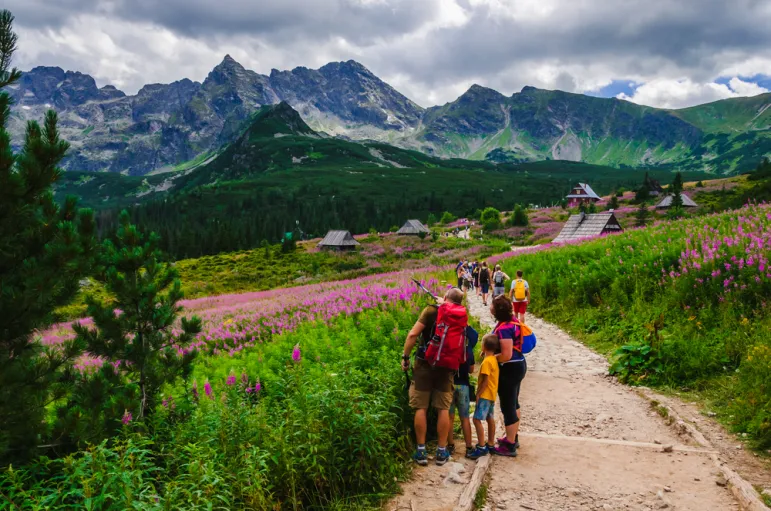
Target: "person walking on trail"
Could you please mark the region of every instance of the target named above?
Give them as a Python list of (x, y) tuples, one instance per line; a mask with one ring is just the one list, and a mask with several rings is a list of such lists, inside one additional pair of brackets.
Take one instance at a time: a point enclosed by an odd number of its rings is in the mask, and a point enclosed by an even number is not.
[[(464, 295), (460, 289), (452, 288), (445, 295), (444, 299), (437, 300), (437, 305), (430, 305), (425, 308), (407, 336), (404, 346), (402, 361), (402, 368), (405, 372), (410, 370), (410, 356), (420, 337), (421, 341), (416, 354), (413, 371), (413, 376), (409, 391), (409, 405), (415, 412), (414, 423), (417, 445), (417, 450), (413, 457), (415, 462), (424, 466), (428, 464), (426, 449), (427, 421), (427, 411), (430, 404), (438, 411), (437, 427), (438, 445), (435, 461), (437, 465), (444, 465), (450, 458), (446, 447), (450, 428), (449, 409), (453, 399), (454, 387), (454, 376), (459, 364), (452, 369), (429, 363), (432, 353), (430, 343), (438, 326), (439, 308), (449, 303), (461, 307)], [(467, 318), (463, 329), (467, 326)]]
[(529, 285), (527, 281), (523, 279), (523, 270), (518, 270), (516, 274), (517, 278), (512, 282), (510, 294), (510, 298), (512, 302), (514, 315), (518, 319), (520, 323), (525, 323), (525, 316), (530, 299), (531, 299)]
[(500, 265), (496, 265), (495, 270), (493, 274), (493, 299), (501, 295), (505, 295), (505, 281), (511, 278), (504, 272), (502, 270)]
[[(481, 366), (477, 389), (474, 421), (478, 442), (474, 449), (465, 456), (471, 459), (476, 459), (489, 454), (495, 449), (495, 427), (494, 410), (499, 381), (499, 365), (495, 353), (500, 352), (500, 342), (496, 334), (489, 334), (483, 337), (483, 361)], [(487, 421), (488, 434), (485, 438), (483, 421)]]
[(489, 292), (491, 277), (490, 271), (488, 267), (487, 262), (482, 262), (479, 278), (480, 282), (481, 290), (481, 294), (484, 306), (487, 306), (487, 296)]
[(478, 297), (481, 293), (479, 279), (479, 275), (481, 268), (479, 262), (475, 261), (473, 265), (472, 275), (474, 284), (474, 288)]
[(466, 330), (466, 361), (460, 365), (459, 369), (454, 378), (454, 389), (453, 400), (449, 412), (449, 418), (450, 424), (447, 448), (451, 455), (455, 452), (454, 437), (454, 421), (456, 413), (460, 416), (461, 428), (466, 448), (465, 452), (467, 457), (473, 448), (473, 443), (470, 416), (471, 387), (469, 375), (474, 372), (475, 366), (474, 349), (478, 341), (478, 334), (470, 325)]
[(500, 354), (496, 355), (500, 366), (498, 393), (501, 410), (503, 415), (506, 435), (498, 440), (498, 446), (494, 449), (493, 453), (498, 455), (515, 457), (519, 446), (518, 435), (520, 416), (520, 404), (519, 400), (521, 384), (527, 372), (527, 365), (522, 350), (523, 337), (519, 322), (513, 317), (512, 302), (505, 296), (499, 296), (493, 299), (490, 310), (497, 322), (493, 332), (498, 337), (500, 344)]

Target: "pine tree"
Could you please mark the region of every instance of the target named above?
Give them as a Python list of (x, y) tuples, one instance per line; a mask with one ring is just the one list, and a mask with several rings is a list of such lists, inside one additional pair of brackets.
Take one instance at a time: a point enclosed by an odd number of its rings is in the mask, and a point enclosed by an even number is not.
[(650, 213), (645, 203), (641, 203), (639, 207), (635, 217), (636, 221), (635, 225), (638, 227), (642, 227), (646, 226), (650, 215)]
[[(70, 362), (80, 353), (76, 342), (65, 342), (61, 347), (47, 348), (32, 336), (35, 330), (44, 328), (54, 322), (54, 309), (69, 303), (78, 292), (79, 282), (89, 271), (95, 246), (93, 214), (87, 210), (77, 211), (75, 198), (68, 198), (60, 208), (54, 200), (51, 187), (61, 176), (58, 166), (69, 146), (59, 138), (56, 112), (48, 111), (42, 129), (37, 122), (28, 122), (22, 152), (16, 156), (13, 152), (7, 127), (12, 100), (6, 92), (0, 93), (0, 465), (32, 455), (37, 444), (46, 434), (44, 422), (47, 404), (66, 395), (72, 374)], [(0, 90), (16, 82), (22, 74), (10, 65), (16, 46), (16, 36), (12, 29), (14, 18), (9, 11), (0, 12)]]
[(153, 232), (147, 237), (130, 223), (128, 214), (124, 211), (120, 216), (115, 243), (107, 239), (102, 246), (98, 279), (115, 299), (103, 302), (92, 296), (87, 297), (88, 313), (93, 319), (94, 327), (74, 325), (77, 337), (89, 353), (108, 361), (95, 377), (83, 381), (65, 413), (71, 421), (67, 428), (75, 433), (76, 438), (96, 441), (119, 426), (124, 413), (128, 412), (135, 420), (151, 416), (159, 403), (159, 397), (163, 386), (190, 375), (196, 351), (189, 346), (201, 329), (201, 321), (195, 315), (192, 319), (182, 318), (179, 325), (175, 324), (182, 309), (177, 302), (183, 297), (177, 271), (169, 263), (161, 263), (162, 254), (158, 249), (159, 238)]
[(436, 224), (437, 222), (436, 216), (432, 213), (430, 213), (427, 219), (427, 221), (426, 225), (429, 227), (430, 227)]
[(677, 213), (683, 209), (683, 201), (682, 197), (683, 187), (683, 182), (681, 173), (677, 172), (673, 181), (670, 187), (670, 192), (672, 196), (671, 210)]
[(526, 211), (521, 205), (517, 204), (514, 209), (512, 215), (510, 222), (512, 226), (519, 226), (526, 227), (529, 223), (529, 219)]
[(619, 208), (619, 204), (618, 197), (614, 195), (614, 197), (613, 195), (608, 203), (607, 208), (609, 210), (615, 210)]

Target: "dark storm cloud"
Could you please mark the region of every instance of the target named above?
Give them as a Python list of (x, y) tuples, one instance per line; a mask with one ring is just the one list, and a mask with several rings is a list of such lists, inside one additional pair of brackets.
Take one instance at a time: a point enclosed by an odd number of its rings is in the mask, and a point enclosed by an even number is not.
[(423, 77), (426, 83), (436, 84), (451, 79), (495, 74), (510, 64), (529, 62), (556, 61), (565, 65), (577, 64), (616, 63), (620, 72), (631, 74), (654, 74), (666, 64), (682, 69), (700, 80), (714, 77), (715, 68), (723, 65), (723, 56), (730, 52), (745, 54), (759, 52), (767, 54), (771, 45), (771, 33), (768, 29), (771, 18), (767, 2), (710, 0), (627, 0), (608, 2), (596, 0), (581, 2), (554, 2), (559, 6), (547, 17), (508, 18), (489, 6), (479, 6), (471, 12), (471, 20), (462, 26), (441, 29), (424, 45), (407, 55), (395, 50), (384, 56), (384, 61), (395, 63), (394, 67), (413, 75)]
[[(768, 72), (766, 65), (771, 62), (771, 8), (770, 0), (65, 0), (6, 0), (4, 6), (15, 13), (19, 26), (32, 31), (70, 32), (54, 41), (59, 47), (31, 50), (32, 55), (44, 55), (49, 63), (57, 53), (68, 59), (67, 45), (84, 30), (102, 31), (118, 49), (89, 48), (80, 40), (77, 58), (84, 60), (79, 69), (89, 71), (90, 61), (84, 57), (90, 50), (101, 63), (102, 78), (108, 79), (114, 54), (128, 55), (131, 63), (120, 78), (130, 89), (195, 67), (196, 79), (204, 78), (215, 55), (239, 50), (261, 72), (298, 65), (317, 66), (321, 60), (357, 59), (384, 78), (394, 80), (418, 102), (448, 100), (472, 80), (509, 94), (527, 84), (585, 91), (588, 83), (598, 89), (615, 79), (643, 83), (659, 78), (709, 84), (728, 69), (742, 69), (745, 76)], [(153, 46), (164, 39), (149, 40), (141, 30), (132, 43), (132, 28), (138, 24), (164, 29), (179, 39), (198, 45), (185, 54), (187, 61), (181, 64), (179, 46), (175, 52)], [(110, 28), (83, 26), (85, 17)], [(151, 76), (141, 76), (143, 58)], [(188, 59), (193, 54), (200, 55), (199, 65)]]

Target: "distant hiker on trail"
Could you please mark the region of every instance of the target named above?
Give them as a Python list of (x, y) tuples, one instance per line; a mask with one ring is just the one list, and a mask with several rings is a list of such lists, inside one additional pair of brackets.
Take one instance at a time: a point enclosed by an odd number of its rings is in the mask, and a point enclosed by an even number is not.
[(487, 296), (489, 292), (491, 277), (490, 271), (488, 267), (487, 262), (482, 262), (479, 278), (480, 282), (481, 290), (481, 294), (484, 306), (487, 306)]
[(461, 271), (464, 264), (464, 260), (461, 259), (457, 265), (456, 266), (456, 270), (455, 270), (457, 275), (458, 281), (457, 285), (458, 289), (462, 289), (463, 288), (462, 275)]
[(464, 272), (463, 274), (464, 286), (463, 290), (465, 292), (472, 288), (473, 284), (473, 280), (471, 270), (468, 263), (463, 267)]
[(454, 377), (465, 357), (465, 337), (468, 320), (466, 308), (462, 304), (464, 295), (460, 289), (454, 288), (447, 291), (444, 298), (439, 300), (437, 305), (430, 305), (425, 308), (405, 339), (402, 361), (402, 368), (406, 373), (410, 367), (410, 355), (420, 336), (421, 340), (417, 350), (409, 393), (410, 407), (415, 410), (414, 426), (416, 435), (417, 450), (413, 458), (416, 463), (424, 466), (428, 464), (426, 449), (427, 419), (427, 410), (430, 403), (438, 412), (437, 429), (438, 445), (435, 461), (437, 465), (444, 465), (449, 459), (450, 455), (446, 447), (450, 426), (449, 409), (453, 400), (454, 386)]
[[(481, 366), (477, 389), (474, 421), (478, 442), (484, 442), (487, 437), (486, 445), (478, 443), (471, 453), (467, 451), (466, 456), (471, 459), (476, 459), (492, 453), (495, 449), (495, 430), (494, 407), (499, 384), (499, 365), (495, 353), (500, 352), (500, 342), (496, 334), (488, 334), (483, 337), (483, 361)], [(488, 434), (485, 438), (483, 421), (487, 421)]]
[(466, 330), (466, 361), (460, 365), (459, 369), (454, 378), (454, 391), (452, 404), (449, 411), (450, 426), (448, 440), (448, 449), (451, 455), (455, 452), (454, 437), (454, 421), (456, 409), (460, 417), (461, 427), (466, 448), (465, 452), (467, 457), (473, 448), (473, 441), (471, 428), (470, 415), (471, 386), (469, 375), (473, 373), (475, 364), (474, 349), (478, 341), (478, 334), (470, 325)]
[(474, 287), (476, 290), (477, 296), (481, 295), (480, 283), (479, 280), (481, 267), (478, 261), (475, 261), (473, 265), (472, 275), (473, 277)]
[(498, 439), (498, 445), (493, 452), (498, 455), (515, 457), (519, 446), (518, 437), (520, 414), (519, 396), (521, 384), (527, 372), (526, 360), (522, 352), (523, 335), (519, 324), (513, 316), (512, 302), (505, 296), (499, 296), (493, 299), (490, 311), (498, 323), (493, 331), (500, 341), (500, 352), (497, 356), (500, 367), (498, 393), (505, 426), (506, 436)]
[(530, 291), (528, 282), (523, 279), (523, 270), (517, 270), (517, 278), (512, 282), (510, 294), (510, 298), (513, 304), (513, 311), (515, 316), (521, 323), (525, 323), (525, 316), (530, 299)]
[(495, 265), (495, 271), (493, 275), (493, 299), (501, 295), (505, 295), (505, 281), (511, 279), (507, 274), (503, 272), (500, 265)]

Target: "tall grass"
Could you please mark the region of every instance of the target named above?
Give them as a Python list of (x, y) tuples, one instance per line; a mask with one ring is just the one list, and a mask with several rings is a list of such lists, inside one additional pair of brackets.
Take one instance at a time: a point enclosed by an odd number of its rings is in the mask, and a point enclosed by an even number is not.
[(750, 433), (761, 446), (771, 445), (771, 382), (768, 377), (771, 318), (767, 305), (771, 294), (771, 272), (768, 261), (771, 254), (771, 205), (749, 205), (739, 210), (629, 231), (623, 234), (563, 247), (546, 246), (534, 253), (514, 254), (503, 260), (504, 269), (509, 275), (522, 268), (531, 287), (533, 311), (566, 327), (603, 352), (615, 355), (612, 370), (627, 381), (655, 385), (669, 385), (698, 390), (719, 380), (724, 384), (720, 412), (737, 430)]

